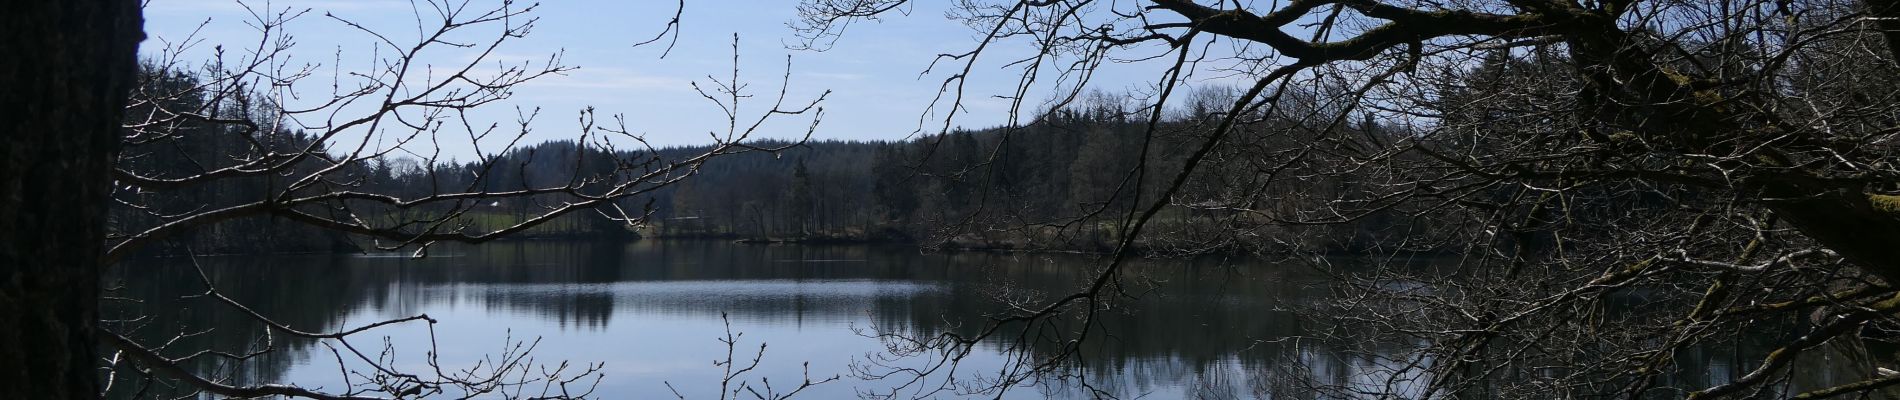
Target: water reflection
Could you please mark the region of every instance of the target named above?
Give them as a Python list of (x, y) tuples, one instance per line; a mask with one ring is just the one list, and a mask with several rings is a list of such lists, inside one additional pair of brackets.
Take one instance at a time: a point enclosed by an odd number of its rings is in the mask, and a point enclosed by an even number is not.
[[(922, 333), (971, 331), (1006, 306), (1001, 299), (1032, 302), (1071, 291), (1091, 276), (1098, 260), (1085, 256), (975, 253), (921, 254), (909, 247), (741, 245), (714, 241), (648, 241), (621, 243), (529, 241), (433, 249), (431, 257), (419, 260), (393, 255), (200, 256), (201, 264), (221, 290), (284, 324), (315, 332), (383, 319), (426, 313), (444, 321), (436, 327), (444, 360), (474, 360), (499, 351), (504, 337), (544, 338), (536, 352), (544, 360), (605, 361), (604, 398), (672, 397), (662, 382), (671, 382), (692, 397), (713, 396), (719, 372), (709, 361), (725, 351), (713, 338), (723, 333), (720, 315), (728, 312), (746, 344), (771, 343), (761, 370), (775, 381), (795, 381), (808, 360), (814, 376), (845, 373), (850, 363), (882, 350), (880, 343), (852, 332), (872, 326)], [(1211, 260), (1138, 261), (1128, 289), (1140, 299), (1102, 319), (1103, 338), (1084, 346), (1078, 375), (1092, 386), (1125, 398), (1320, 398), (1313, 384), (1339, 385), (1375, 392), (1408, 392), (1416, 376), (1390, 374), (1403, 360), (1390, 357), (1420, 343), (1357, 343), (1352, 348), (1303, 337), (1302, 321), (1286, 309), (1304, 303), (1328, 301), (1326, 286), (1289, 268)], [(204, 289), (186, 259), (156, 259), (129, 263), (110, 275), (119, 297), (158, 300), (107, 302), (107, 319), (140, 319), (112, 324), (151, 344), (186, 332), (168, 354), (204, 347), (236, 352), (261, 347), (262, 327), (204, 298), (179, 298)], [(337, 362), (325, 346), (277, 337), (275, 353), (243, 363), (200, 362), (195, 368), (239, 383), (291, 381), (304, 386), (341, 387)], [(413, 324), (381, 330), (398, 349), (428, 348), (426, 327)], [(809, 398), (847, 398), (882, 383), (846, 380), (809, 391)], [(1073, 387), (1058, 385), (1014, 391), (1012, 398), (1089, 397)], [(966, 363), (970, 372), (1001, 364), (996, 354), (979, 354)], [(128, 397), (140, 387), (136, 380), (122, 379), (113, 386), (114, 397)]]

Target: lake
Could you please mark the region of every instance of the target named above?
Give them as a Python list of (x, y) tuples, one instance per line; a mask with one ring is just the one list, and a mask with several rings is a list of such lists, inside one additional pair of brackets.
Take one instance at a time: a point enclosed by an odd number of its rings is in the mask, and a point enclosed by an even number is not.
[[(780, 387), (800, 381), (805, 362), (814, 378), (841, 375), (841, 380), (808, 389), (800, 398), (831, 399), (886, 392), (896, 383), (855, 377), (884, 355), (885, 345), (865, 334), (891, 332), (925, 335), (948, 331), (968, 333), (1011, 304), (1032, 304), (1081, 288), (1103, 261), (1087, 255), (962, 252), (924, 253), (906, 246), (809, 246), (737, 244), (720, 241), (647, 240), (629, 243), (520, 241), (471, 246), (437, 246), (422, 260), (402, 254), (371, 254), (197, 257), (218, 288), (266, 316), (296, 329), (325, 332), (424, 313), (438, 320), (434, 336), (444, 367), (460, 368), (504, 352), (510, 339), (537, 343), (532, 353), (540, 363), (605, 363), (596, 395), (602, 398), (673, 398), (669, 383), (689, 398), (717, 398), (727, 321), (735, 335), (742, 366), (761, 342), (769, 345), (750, 381), (768, 377)], [(1301, 338), (1302, 326), (1288, 309), (1329, 299), (1327, 285), (1299, 267), (1213, 257), (1189, 260), (1145, 260), (1134, 263), (1123, 290), (1130, 298), (1101, 313), (1102, 333), (1083, 346), (1070, 379), (1040, 381), (1005, 393), (1004, 398), (1089, 398), (1087, 387), (1123, 398), (1308, 398), (1312, 382), (1402, 393), (1417, 376), (1392, 376), (1393, 360), (1383, 357), (1418, 343), (1378, 343), (1348, 352), (1337, 344)], [(204, 297), (188, 298), (204, 288), (187, 258), (132, 261), (107, 275), (120, 296), (161, 301), (107, 301), (105, 317), (112, 326), (139, 326), (134, 335), (151, 343), (187, 333), (173, 348), (215, 348), (234, 352), (263, 347), (263, 327)], [(348, 349), (275, 336), (277, 352), (241, 363), (200, 362), (199, 372), (245, 382), (284, 382), (333, 389), (345, 386), (337, 358)], [(422, 370), (430, 336), (428, 323), (414, 322), (379, 328), (350, 342), (374, 357), (387, 336), (397, 366)], [(978, 381), (1004, 364), (1000, 345), (982, 345), (956, 370), (959, 381)], [(1736, 368), (1712, 360), (1698, 369), (1726, 377)], [(942, 392), (899, 391), (898, 396), (965, 397), (954, 389)], [(134, 383), (121, 381), (112, 388), (116, 395), (130, 394)], [(902, 366), (928, 360), (898, 359), (891, 365)], [(112, 322), (144, 315), (138, 322)]]

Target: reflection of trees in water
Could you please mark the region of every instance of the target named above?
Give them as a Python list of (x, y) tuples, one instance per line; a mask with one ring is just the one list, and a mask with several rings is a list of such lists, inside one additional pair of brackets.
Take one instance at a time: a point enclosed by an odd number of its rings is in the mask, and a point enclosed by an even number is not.
[[(212, 356), (195, 357), (187, 366), (206, 373), (202, 375), (241, 384), (282, 381), (284, 371), (310, 356), (314, 342), (275, 334), (266, 341), (266, 328), (207, 297), (193, 297), (206, 291), (188, 258), (167, 258), (128, 262), (107, 273), (106, 282), (113, 289), (102, 303), (102, 318), (107, 325), (145, 343), (168, 343), (160, 353), (173, 357), (186, 356), (180, 349), (220, 351), (238, 356), (264, 349), (268, 345), (278, 349), (240, 362)], [(316, 330), (333, 328), (351, 307), (369, 295), (347, 269), (289, 267), (250, 262), (242, 257), (201, 257), (201, 261), (221, 291), (257, 311), (291, 327)], [(132, 379), (133, 373), (118, 373), (107, 397), (126, 398), (145, 391), (146, 397), (167, 397), (191, 392), (164, 382), (145, 382)]]
[[(1411, 346), (1397, 343), (1364, 343), (1355, 350), (1377, 355), (1361, 356), (1335, 341), (1307, 337), (1308, 318), (1293, 311), (1299, 303), (1326, 301), (1327, 293), (1312, 279), (1285, 269), (1221, 265), (1215, 261), (1146, 261), (1130, 267), (1135, 274), (1126, 291), (1136, 298), (1100, 315), (1072, 365), (1057, 373), (1040, 376), (1037, 389), (1068, 397), (1088, 397), (1081, 385), (1121, 396), (1133, 397), (1160, 392), (1192, 398), (1313, 397), (1316, 383), (1360, 388), (1385, 384), (1381, 371), (1393, 369), (1388, 358)], [(879, 307), (876, 321), (883, 330), (921, 338), (940, 332), (974, 335), (985, 317), (1015, 304), (1034, 304), (1050, 300), (1045, 296), (1065, 294), (1091, 275), (1090, 264), (1073, 259), (984, 259), (984, 255), (957, 255), (976, 265), (1008, 265), (988, 268), (984, 278), (965, 277), (951, 294), (892, 300), (894, 307)], [(1063, 350), (1061, 341), (1030, 341), (1029, 350), (1038, 360)], [(1066, 316), (1054, 331), (1072, 330), (1081, 323), (1079, 316)], [(981, 348), (993, 352), (1005, 351), (1003, 343), (988, 343)]]
[[(649, 241), (632, 243), (525, 242), (436, 249), (432, 258), (342, 256), (200, 257), (202, 264), (222, 290), (260, 312), (296, 328), (334, 330), (351, 314), (408, 315), (445, 304), (550, 320), (565, 329), (604, 329), (617, 311), (679, 315), (715, 315), (726, 311), (745, 323), (838, 325), (868, 317), (877, 328), (922, 334), (945, 332), (971, 333), (983, 319), (1013, 303), (1047, 301), (1046, 295), (1065, 293), (1091, 275), (1093, 263), (1085, 256), (984, 253), (920, 254), (910, 248), (862, 246), (757, 246), (708, 241)], [(1353, 327), (1311, 312), (1330, 301), (1329, 286), (1292, 268), (1229, 265), (1210, 260), (1168, 260), (1135, 264), (1125, 291), (1136, 298), (1102, 314), (1077, 363), (1036, 389), (1066, 397), (1086, 395), (1074, 386), (1079, 382), (1123, 396), (1180, 394), (1195, 398), (1332, 398), (1354, 391), (1406, 391), (1418, 373), (1392, 375), (1414, 357), (1417, 340), (1355, 336)], [(143, 327), (134, 331), (155, 343), (181, 332), (204, 332), (180, 338), (176, 348), (210, 348), (242, 354), (248, 345), (261, 346), (264, 329), (202, 298), (180, 298), (203, 290), (186, 259), (153, 259), (132, 264), (113, 275), (121, 297), (163, 300), (140, 303), (110, 301), (107, 316), (148, 315), (151, 321), (179, 321), (176, 325)], [(284, 350), (240, 363), (201, 359), (194, 367), (239, 382), (281, 382), (285, 371), (311, 354), (327, 357), (327, 349), (278, 336), (275, 345)], [(1708, 386), (1754, 366), (1734, 364), (1738, 352), (1750, 351), (1745, 340), (1734, 348), (1698, 347), (1679, 356), (1678, 372), (1665, 378), (1688, 387)], [(1045, 354), (1058, 349), (1040, 340), (1029, 350)], [(114, 394), (125, 395), (137, 385), (120, 382)]]
[[(487, 292), (465, 298), (437, 287), (471, 283), (612, 282), (614, 269), (594, 266), (618, 264), (619, 244), (598, 245), (524, 246), (504, 243), (480, 248), (480, 253), (450, 254), (414, 261), (399, 257), (347, 255), (201, 256), (197, 261), (221, 291), (255, 311), (293, 328), (323, 332), (342, 328), (343, 319), (358, 311), (371, 310), (391, 314), (414, 315), (435, 301), (474, 302), (490, 309), (509, 309), (559, 321), (565, 326), (601, 328), (612, 313), (612, 297), (587, 295), (543, 295), (530, 299), (516, 298), (505, 292)], [(111, 272), (106, 281), (116, 288), (111, 298), (145, 299), (141, 302), (107, 300), (102, 317), (144, 343), (171, 343), (169, 349), (208, 349), (239, 355), (265, 348), (266, 327), (209, 298), (195, 297), (205, 290), (189, 258), (159, 258), (138, 260)], [(268, 338), (276, 351), (239, 361), (215, 357), (198, 357), (188, 366), (208, 375), (241, 384), (285, 382), (284, 372), (311, 357), (330, 357), (329, 350), (312, 341), (278, 335)], [(114, 385), (109, 397), (133, 397), (144, 386), (141, 382), (122, 380)], [(144, 397), (187, 394), (167, 387), (166, 382), (155, 382)], [(145, 325), (145, 321), (167, 321), (167, 326)]]
[[(1451, 333), (1460, 332), (1467, 320), (1490, 318), (1487, 307), (1448, 312), (1441, 302), (1452, 299), (1478, 304), (1510, 302), (1490, 294), (1499, 288), (1536, 292), (1550, 285), (1523, 277), (1505, 285), (1472, 278), (1459, 270), (1428, 262), (1416, 266), (1388, 266), (1372, 278), (1341, 280), (1340, 300), (1311, 302), (1299, 313), (1310, 316), (1307, 335), (1347, 342), (1336, 348), (1372, 358), (1360, 362), (1362, 371), (1389, 371), (1416, 360), (1417, 368), (1441, 371), (1444, 364), (1431, 362), (1452, 349), (1469, 346), (1468, 354), (1512, 359), (1512, 364), (1469, 360), (1449, 374), (1462, 381), (1455, 392), (1440, 392), (1446, 396), (1466, 398), (1549, 398), (1552, 394), (1585, 397), (1598, 396), (1637, 384), (1626, 376), (1642, 367), (1655, 371), (1654, 391), (1635, 398), (1681, 398), (1693, 390), (1728, 383), (1757, 368), (1766, 354), (1812, 329), (1807, 318), (1761, 318), (1736, 327), (1721, 327), (1664, 355), (1666, 362), (1653, 367), (1643, 367), (1625, 357), (1603, 357), (1680, 339), (1665, 331), (1674, 327), (1654, 322), (1674, 320), (1673, 313), (1696, 304), (1680, 295), (1682, 288), (1663, 285), (1633, 285), (1592, 300), (1587, 313), (1551, 318), (1528, 316), (1521, 325), (1540, 328), (1516, 333), (1521, 336), (1481, 344), (1441, 341)], [(1865, 379), (1865, 373), (1854, 374), (1840, 359), (1851, 352), (1825, 357), (1804, 356), (1795, 361), (1795, 368), (1775, 379), (1789, 379), (1792, 383), (1767, 385), (1765, 398), (1786, 397), (1802, 391)], [(1357, 392), (1352, 379), (1321, 380), (1329, 374), (1317, 373), (1308, 382), (1339, 398)], [(1406, 338), (1419, 344), (1373, 351), (1381, 343), (1404, 343)], [(1332, 265), (1330, 270), (1357, 273), (1367, 270), (1348, 265)], [(1416, 391), (1426, 381), (1405, 382)], [(1404, 390), (1408, 385), (1393, 385), (1393, 390)], [(1414, 378), (1445, 378), (1420, 374)], [(1361, 382), (1377, 379), (1353, 378)]]
[[(737, 319), (769, 323), (839, 323), (869, 316), (875, 324), (912, 327), (922, 332), (952, 329), (952, 322), (971, 321), (998, 310), (997, 289), (1008, 286), (1019, 293), (1055, 293), (1085, 277), (1088, 265), (1082, 257), (972, 253), (920, 255), (911, 249), (856, 246), (740, 246), (719, 242), (669, 241), (631, 244), (516, 242), (473, 247), (436, 249), (431, 259), (411, 260), (398, 256), (336, 256), (200, 257), (208, 273), (228, 294), (293, 327), (314, 330), (336, 329), (348, 315), (370, 312), (394, 315), (416, 314), (437, 303), (538, 317), (578, 329), (602, 329), (617, 310), (683, 314), (733, 313)], [(1209, 365), (1233, 362), (1233, 344), (1273, 334), (1277, 319), (1258, 317), (1272, 312), (1270, 306), (1249, 300), (1269, 290), (1261, 284), (1231, 280), (1221, 288), (1197, 279), (1170, 283), (1145, 295), (1157, 308), (1207, 310), (1202, 314), (1168, 312), (1115, 318), (1105, 328), (1117, 338), (1092, 349), (1102, 371), (1170, 383), (1208, 370)], [(201, 289), (186, 259), (157, 259), (120, 272), (128, 297), (167, 299), (168, 304), (121, 304), (126, 316), (142, 312), (165, 321), (182, 321), (178, 327), (147, 327), (137, 332), (158, 341), (178, 331), (207, 331), (188, 338), (192, 348), (207, 346), (240, 353), (244, 344), (261, 340), (264, 328), (222, 312), (200, 312), (220, 306), (200, 299), (178, 299)], [(228, 369), (239, 382), (282, 381), (282, 373), (314, 350), (309, 342), (287, 343), (279, 336), (280, 352), (244, 363), (205, 363), (205, 371)], [(1171, 358), (1179, 367), (1161, 367), (1153, 361)]]

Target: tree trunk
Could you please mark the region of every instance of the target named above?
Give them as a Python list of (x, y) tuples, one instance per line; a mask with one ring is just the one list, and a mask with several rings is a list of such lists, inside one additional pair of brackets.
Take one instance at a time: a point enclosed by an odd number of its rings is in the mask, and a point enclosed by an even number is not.
[(0, 16), (0, 47), (7, 54), (0, 57), (0, 399), (60, 399), (97, 398), (100, 372), (94, 332), (97, 316), (99, 275), (110, 181), (108, 173), (115, 156), (125, 98), (136, 73), (136, 47), (142, 36), (139, 3), (131, 0), (13, 1)]
[(1866, 194), (1857, 189), (1842, 189), (1809, 182), (1797, 177), (1781, 179), (1766, 185), (1764, 197), (1775, 200), (1769, 203), (1776, 212), (1786, 217), (1801, 232), (1867, 271), (1879, 276), (1890, 284), (1900, 283), (1900, 196)]
[(1884, 38), (1891, 56), (1894, 58), (1894, 63), (1900, 64), (1900, 0), (1863, 0), (1864, 5), (1868, 8), (1867, 13), (1871, 16), (1876, 29)]

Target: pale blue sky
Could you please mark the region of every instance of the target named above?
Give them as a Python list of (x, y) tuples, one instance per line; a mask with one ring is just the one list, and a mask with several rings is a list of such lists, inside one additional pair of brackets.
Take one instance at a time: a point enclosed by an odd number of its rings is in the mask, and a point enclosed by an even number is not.
[[(774, 95), (788, 54), (793, 57), (791, 100), (808, 99), (827, 89), (834, 92), (824, 104), (826, 114), (815, 139), (895, 140), (910, 137), (946, 74), (942, 71), (919, 77), (935, 54), (968, 51), (975, 43), (976, 32), (943, 16), (942, 2), (924, 2), (907, 17), (856, 25), (827, 52), (791, 50), (786, 45), (797, 40), (787, 24), (795, 19), (797, 1), (689, 0), (676, 48), (664, 59), (659, 58), (664, 45), (632, 46), (656, 33), (672, 15), (674, 0), (606, 1), (548, 0), (533, 14), (541, 19), (529, 37), (506, 44), (490, 59), (500, 61), (540, 60), (555, 52), (565, 51), (564, 64), (580, 68), (565, 75), (544, 78), (519, 88), (510, 102), (488, 106), (476, 118), (505, 124), (516, 119), (515, 107), (542, 108), (528, 143), (574, 137), (577, 111), (590, 105), (605, 114), (624, 113), (631, 127), (659, 146), (707, 143), (707, 132), (726, 129), (718, 108), (695, 93), (688, 82), (708, 83), (706, 75), (730, 75), (732, 34), (739, 33), (742, 76), (761, 97)], [(320, 64), (311, 89), (300, 85), (298, 92), (317, 91), (301, 101), (317, 101), (328, 93), (331, 67), (346, 71), (373, 60), (375, 39), (323, 15), (326, 11), (373, 27), (406, 45), (416, 40), (415, 17), (408, 0), (257, 1), (245, 2), (254, 9), (313, 9), (287, 27), (296, 40), (291, 65)], [(253, 46), (258, 36), (245, 9), (233, 0), (151, 0), (146, 12), (148, 40), (142, 51), (150, 58), (168, 43), (178, 43), (208, 18), (211, 22), (198, 35), (204, 41), (183, 53), (183, 60), (208, 60), (214, 43), (233, 49)], [(985, 127), (1004, 123), (1007, 102), (990, 96), (1011, 94), (1018, 72), (997, 69), (1008, 56), (1023, 54), (1026, 44), (1014, 43), (987, 56), (969, 87), (965, 113), (954, 122), (958, 126)], [(1094, 78), (1095, 86), (1112, 91), (1139, 90), (1152, 83), (1161, 66), (1146, 63), (1108, 66)], [(803, 118), (787, 118), (765, 128), (766, 137), (797, 137), (809, 121)], [(467, 52), (453, 50), (429, 55), (430, 63), (445, 64), (470, 58)], [(444, 151), (455, 156), (469, 153), (469, 146), (444, 138)], [(753, 113), (767, 107), (764, 98), (747, 105)], [(929, 134), (942, 127), (935, 118), (922, 127)], [(472, 0), (474, 6), (500, 3)]]

